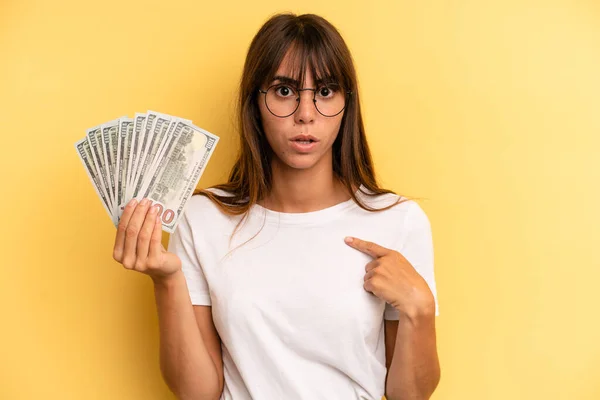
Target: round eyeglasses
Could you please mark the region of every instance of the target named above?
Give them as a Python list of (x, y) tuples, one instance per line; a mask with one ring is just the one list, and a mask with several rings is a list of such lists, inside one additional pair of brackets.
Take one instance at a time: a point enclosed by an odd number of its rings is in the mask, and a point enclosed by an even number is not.
[(266, 91), (258, 89), (260, 93), (265, 94), (265, 104), (268, 110), (274, 115), (281, 118), (287, 117), (295, 113), (299, 106), (300, 100), (300, 92), (305, 91), (313, 91), (313, 102), (318, 112), (322, 115), (328, 117), (333, 117), (341, 113), (344, 109), (347, 102), (347, 98), (353, 93), (350, 91), (344, 91), (338, 84), (334, 83), (321, 84), (316, 89), (308, 88), (299, 89), (290, 84), (278, 83), (269, 87)]

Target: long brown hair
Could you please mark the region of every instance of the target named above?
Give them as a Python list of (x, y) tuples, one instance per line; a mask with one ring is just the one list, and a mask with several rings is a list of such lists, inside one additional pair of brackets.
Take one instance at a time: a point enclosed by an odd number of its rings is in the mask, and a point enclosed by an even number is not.
[(399, 198), (397, 202), (381, 209), (374, 209), (362, 203), (355, 193), (355, 189), (362, 185), (370, 194), (360, 189), (367, 197), (396, 192), (379, 187), (365, 133), (360, 106), (356, 73), (350, 51), (337, 29), (323, 17), (311, 14), (278, 13), (269, 18), (258, 31), (250, 44), (244, 66), (239, 89), (238, 116), (240, 146), (237, 159), (230, 173), (227, 183), (216, 185), (211, 188), (227, 191), (229, 195), (220, 195), (204, 189), (198, 189), (193, 193), (207, 196), (224, 212), (230, 215), (244, 215), (242, 222), (250, 208), (269, 193), (272, 187), (271, 162), (272, 153), (263, 130), (257, 98), (258, 89), (264, 84), (272, 81), (283, 58), (290, 49), (294, 61), (292, 75), (297, 81), (304, 82), (306, 67), (310, 68), (313, 78), (330, 76), (344, 89), (352, 92), (348, 99), (337, 137), (332, 147), (334, 176), (342, 182), (355, 202), (362, 208), (369, 211), (383, 211), (404, 201)]

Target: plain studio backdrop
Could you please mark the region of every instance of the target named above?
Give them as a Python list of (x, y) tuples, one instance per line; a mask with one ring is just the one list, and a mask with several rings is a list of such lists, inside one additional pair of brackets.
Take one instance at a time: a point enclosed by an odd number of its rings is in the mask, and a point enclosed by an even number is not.
[(600, 271), (600, 4), (597, 0), (311, 1), (200, 2), (196, 1), (104, 1), (100, 2), (4, 0), (0, 4), (0, 158), (2, 217), (0, 296), (0, 398), (8, 400), (59, 399), (153, 400), (174, 398), (160, 377), (158, 362), (158, 327), (151, 281), (147, 276), (124, 269), (111, 258), (115, 230), (95, 193), (73, 146), (86, 129), (119, 116), (154, 110), (186, 118), (222, 138), (198, 186), (205, 187), (225, 180), (236, 153), (234, 101), (246, 51), (255, 32), (270, 15), (282, 11), (321, 14), (339, 28), (356, 62), (367, 135), (382, 184), (402, 194), (423, 198), (420, 202), (432, 224), (440, 315), (436, 321), (442, 376), (433, 400), (591, 400), (600, 398), (600, 329), (597, 294)]

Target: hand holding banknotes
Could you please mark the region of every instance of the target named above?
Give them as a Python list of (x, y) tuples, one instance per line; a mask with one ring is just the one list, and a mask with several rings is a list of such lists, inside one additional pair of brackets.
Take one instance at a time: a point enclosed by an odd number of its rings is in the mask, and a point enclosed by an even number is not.
[(133, 198), (125, 207), (118, 225), (113, 253), (113, 258), (127, 269), (141, 272), (150, 276), (156, 282), (169, 278), (181, 269), (181, 261), (178, 256), (165, 250), (161, 243), (162, 233), (162, 226), (161, 221), (158, 217), (159, 206), (150, 206), (151, 202), (146, 198), (139, 203)]

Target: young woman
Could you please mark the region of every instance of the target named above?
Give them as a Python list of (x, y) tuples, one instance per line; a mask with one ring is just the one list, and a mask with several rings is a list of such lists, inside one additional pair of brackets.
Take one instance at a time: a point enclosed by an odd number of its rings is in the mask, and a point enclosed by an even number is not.
[(438, 384), (440, 374), (435, 335), (435, 318), (438, 314), (430, 223), (425, 213), (415, 201), (378, 187), (363, 125), (356, 76), (350, 52), (337, 30), (327, 20), (312, 14), (298, 16), (288, 13), (273, 16), (262, 26), (250, 45), (242, 75), (239, 103), (240, 152), (227, 183), (200, 191), (190, 199), (183, 217), (169, 241), (168, 251), (161, 246), (161, 226), (145, 201), (129, 204), (123, 214), (116, 237), (113, 257), (125, 267), (150, 275), (154, 283), (160, 330), (160, 366), (167, 385), (182, 399), (272, 400), (287, 399), (428, 399)]

